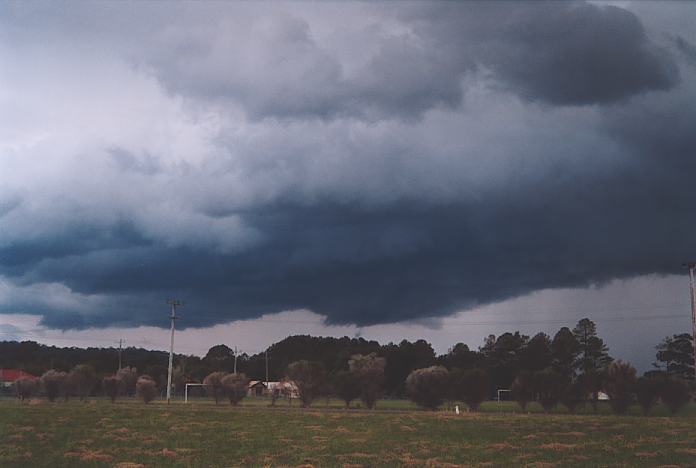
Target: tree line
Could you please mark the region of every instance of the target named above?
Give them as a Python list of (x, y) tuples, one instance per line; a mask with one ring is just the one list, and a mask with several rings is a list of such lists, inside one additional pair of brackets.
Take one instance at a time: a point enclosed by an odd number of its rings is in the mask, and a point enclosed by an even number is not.
[[(383, 345), (363, 338), (292, 336), (268, 348), (269, 380), (288, 379), (298, 383), (303, 405), (322, 395), (333, 394), (342, 398), (362, 399), (367, 408), (373, 407), (376, 400), (383, 397), (415, 397), (426, 387), (435, 401), (469, 401), (474, 408), (476, 399), (494, 397), (496, 389), (509, 389), (524, 408), (524, 401), (535, 399), (553, 405), (565, 399), (566, 406), (588, 399), (595, 404), (599, 394), (619, 374), (631, 374), (618, 363), (614, 365), (607, 346), (597, 333), (596, 325), (590, 319), (583, 319), (572, 329), (563, 326), (552, 338), (541, 332), (530, 338), (516, 331), (487, 337), (477, 351), (460, 342), (438, 357), (430, 344), (422, 340)], [(135, 394), (135, 386), (114, 381), (119, 377), (113, 371), (114, 349), (55, 348), (28, 342), (2, 342), (0, 346), (0, 367), (18, 367), (29, 372), (43, 367), (41, 382), (49, 382), (51, 378), (64, 380), (65, 393), (81, 394), (79, 376), (89, 374), (93, 383), (88, 393)], [(173, 379), (174, 390), (181, 393), (186, 382), (207, 382), (206, 389), (216, 387), (217, 396), (230, 397), (231, 402), (241, 400), (239, 389), (248, 384), (249, 378), (265, 380), (266, 353), (236, 355), (227, 345), (212, 346), (205, 357), (177, 355)], [(693, 382), (693, 363), (690, 334), (681, 334), (665, 338), (657, 347), (655, 370), (647, 372), (643, 379), (624, 379), (625, 393), (637, 398), (639, 388), (652, 389), (657, 398), (668, 399), (661, 388), (669, 384), (673, 394), (678, 382)], [(123, 351), (123, 362), (144, 364), (143, 371), (143, 389), (151, 387), (155, 395), (166, 387), (166, 353), (129, 348)], [(70, 363), (70, 357), (86, 359), (69, 369), (58, 367)], [(211, 376), (216, 373), (221, 385), (209, 385)], [(21, 365), (12, 365), (13, 356)], [(449, 389), (444, 393), (438, 393), (438, 388)], [(420, 399), (424, 407), (433, 406)]]

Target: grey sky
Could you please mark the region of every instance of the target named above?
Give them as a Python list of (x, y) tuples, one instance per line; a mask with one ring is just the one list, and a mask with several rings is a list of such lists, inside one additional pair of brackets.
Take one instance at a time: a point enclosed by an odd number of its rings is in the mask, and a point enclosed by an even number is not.
[[(431, 330), (438, 349), (448, 346), (443, 331), (403, 323), (437, 323), (437, 317), (491, 315), (490, 322), (527, 313), (518, 300), (535, 301), (540, 319), (554, 324), (578, 314), (595, 318), (618, 351), (637, 356), (620, 331), (627, 323), (609, 320), (618, 289), (629, 298), (620, 315), (659, 315), (659, 307), (684, 303), (681, 297), (654, 304), (640, 294), (648, 281), (676, 292), (682, 260), (696, 257), (691, 181), (695, 172), (695, 6), (688, 3), (611, 2), (357, 3), (17, 3), (5, 3), (0, 13), (0, 301), (5, 325), (51, 330), (125, 328), (162, 325), (162, 299), (173, 294), (189, 302), (188, 327), (204, 327), (291, 310), (308, 310), (353, 333), (364, 329), (386, 339)], [(671, 321), (646, 321), (646, 349), (664, 335), (683, 331)], [(40, 325), (9, 322), (14, 313), (40, 317)], [(274, 331), (257, 337), (261, 349), (286, 328), (280, 322)], [(576, 295), (584, 297), (569, 313), (558, 298)], [(493, 333), (521, 327), (490, 325)]]

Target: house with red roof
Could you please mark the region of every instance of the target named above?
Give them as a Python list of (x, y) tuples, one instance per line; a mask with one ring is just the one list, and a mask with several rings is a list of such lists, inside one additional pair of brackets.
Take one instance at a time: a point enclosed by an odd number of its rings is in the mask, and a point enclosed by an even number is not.
[(16, 380), (22, 377), (27, 377), (36, 378), (36, 376), (21, 370), (17, 369), (6, 369), (0, 368), (0, 388), (6, 388), (11, 387)]

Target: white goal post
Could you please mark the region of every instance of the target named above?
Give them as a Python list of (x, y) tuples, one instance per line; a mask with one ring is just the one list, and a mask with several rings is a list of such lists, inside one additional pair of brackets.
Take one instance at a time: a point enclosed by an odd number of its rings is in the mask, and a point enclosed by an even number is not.
[(205, 385), (206, 384), (198, 383), (186, 383), (185, 386), (185, 401), (183, 402), (187, 403), (188, 401), (188, 392), (189, 386), (197, 386), (204, 387)]
[(506, 394), (510, 397), (511, 395), (511, 390), (509, 389), (498, 389), (497, 392), (497, 401), (500, 402), (501, 400), (501, 393)]

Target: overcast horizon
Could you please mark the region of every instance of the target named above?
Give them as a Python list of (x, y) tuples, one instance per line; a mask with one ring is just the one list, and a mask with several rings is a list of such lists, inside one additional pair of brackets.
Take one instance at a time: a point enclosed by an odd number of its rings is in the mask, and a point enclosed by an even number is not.
[(0, 340), (25, 339), (64, 346), (111, 346), (121, 337), (130, 345), (162, 350), (168, 346), (167, 297), (182, 299), (176, 352), (199, 355), (221, 342), (252, 354), (291, 334), (364, 337), (385, 343), (424, 338), (441, 354), (459, 341), (476, 350), (486, 335), (511, 331), (552, 333), (585, 317), (594, 320), (612, 355), (647, 371), (664, 336), (691, 332), (688, 276), (681, 263), (696, 259), (696, 221), (692, 190), (696, 161), (696, 4), (685, 2), (326, 2), (198, 3), (176, 2), (4, 2), (0, 8), (0, 267)]

